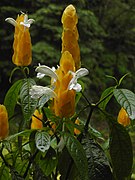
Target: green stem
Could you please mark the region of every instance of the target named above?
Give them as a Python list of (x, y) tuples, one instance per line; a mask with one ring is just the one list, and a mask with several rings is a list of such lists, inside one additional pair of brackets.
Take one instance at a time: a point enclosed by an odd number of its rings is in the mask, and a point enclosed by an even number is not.
[(91, 103), (90, 102), (83, 92), (81, 91), (82, 96), (83, 96), (89, 105), (90, 107), (91, 105)]
[(28, 165), (25, 172), (24, 173), (23, 178), (25, 179), (28, 173), (30, 167), (34, 160), (36, 156), (39, 151), (37, 149), (36, 152), (32, 155), (30, 157)]
[(84, 130), (86, 133), (88, 131), (88, 127), (90, 122), (93, 111), (95, 108), (95, 106), (91, 106), (89, 114), (85, 125)]
[(95, 108), (96, 107), (106, 99), (111, 95), (114, 93), (112, 92), (109, 93), (109, 94), (99, 101), (95, 104)]
[(6, 160), (2, 153), (3, 149), (3, 145), (2, 148), (0, 150), (0, 156), (2, 159), (4, 163), (7, 167), (11, 169), (12, 167)]
[[(90, 107), (90, 111), (85, 125), (84, 129), (87, 133), (88, 129), (88, 128), (91, 118), (92, 114), (95, 108), (96, 109), (99, 105), (99, 104), (103, 102), (104, 100), (105, 102), (105, 98), (106, 99), (114, 93), (112, 92), (109, 93), (109, 94), (95, 104), (91, 104), (93, 103), (89, 104), (91, 108)], [(88, 101), (87, 100), (87, 102), (88, 102)]]
[(27, 76), (25, 72), (25, 68), (21, 66), (20, 69), (25, 79), (26, 77), (27, 79)]

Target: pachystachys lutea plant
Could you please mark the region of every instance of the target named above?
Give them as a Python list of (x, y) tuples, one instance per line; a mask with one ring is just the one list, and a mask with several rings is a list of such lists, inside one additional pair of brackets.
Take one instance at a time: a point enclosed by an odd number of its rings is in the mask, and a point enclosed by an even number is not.
[[(12, 60), (16, 67), (11, 73), (11, 77), (16, 69), (20, 69), (24, 77), (13, 82), (4, 99), (4, 105), (0, 105), (0, 179), (31, 179), (68, 180), (90, 180), (124, 180), (132, 178), (132, 170), (133, 158), (132, 145), (129, 133), (134, 127), (135, 111), (135, 94), (131, 91), (127, 89), (121, 89), (120, 86), (126, 74), (118, 81), (115, 77), (111, 77), (116, 80), (116, 85), (107, 88), (101, 95), (99, 101), (94, 103), (89, 100), (94, 98), (85, 94), (85, 87), (82, 82), (84, 76), (89, 79), (88, 75), (91, 76), (90, 69), (81, 66), (80, 50), (78, 42), (79, 38), (78, 27), (78, 17), (76, 9), (71, 3), (64, 10), (61, 18), (62, 28), (63, 29), (61, 37), (62, 42), (61, 49), (61, 55), (59, 58), (57, 67), (49, 67), (39, 63), (35, 69), (37, 73), (37, 77), (29, 78), (29, 66), (32, 60), (31, 45), (32, 47), (29, 30), (30, 26), (34, 21), (33, 19), (28, 19), (28, 15), (24, 13), (18, 16), (15, 21), (12, 17), (5, 20), (15, 26), (15, 30), (13, 48), (14, 52)], [(117, 118), (110, 109), (111, 98), (115, 98), (122, 109), (121, 109)], [(100, 123), (104, 119), (107, 125), (100, 133), (94, 125), (94, 121)], [(40, 85), (39, 79), (46, 78), (47, 75), (51, 78), (49, 84), (44, 84)], [(87, 113), (87, 118), (83, 115)]]

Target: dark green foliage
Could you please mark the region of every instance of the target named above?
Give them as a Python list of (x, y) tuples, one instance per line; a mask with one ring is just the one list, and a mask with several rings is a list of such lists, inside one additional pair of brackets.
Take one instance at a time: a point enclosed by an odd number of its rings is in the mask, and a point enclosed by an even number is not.
[(77, 168), (80, 179), (81, 180), (88, 180), (88, 166), (85, 152), (84, 152), (83, 148), (79, 142), (79, 141), (76, 140), (75, 137), (67, 133), (68, 134), (64, 134), (63, 139), (64, 137), (64, 142), (66, 146), (71, 157), (72, 157)]
[(130, 175), (132, 167), (133, 160), (133, 156), (131, 140), (129, 135), (125, 128), (121, 125), (117, 123), (114, 119), (108, 117), (108, 118), (110, 122), (110, 145), (109, 143), (110, 151), (110, 155), (112, 160), (113, 170), (114, 168), (114, 173), (117, 179), (119, 180), (123, 180)]
[(84, 133), (82, 137), (82, 144), (85, 151), (88, 163), (88, 167), (89, 179), (92, 180), (113, 180), (113, 176), (110, 168), (109, 161), (108, 161), (106, 156), (103, 150), (98, 143), (94, 141), (90, 136), (90, 134), (86, 133)]

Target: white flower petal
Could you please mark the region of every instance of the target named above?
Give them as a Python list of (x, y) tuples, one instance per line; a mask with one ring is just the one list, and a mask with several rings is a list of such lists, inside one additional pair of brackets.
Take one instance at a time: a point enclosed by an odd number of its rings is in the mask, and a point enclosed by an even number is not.
[(89, 71), (85, 68), (81, 68), (77, 70), (76, 73), (77, 79), (87, 75), (89, 74)]
[(31, 26), (32, 22), (33, 24), (35, 20), (33, 19), (28, 19), (27, 23), (28, 22)]
[(70, 73), (74, 76), (73, 77), (69, 83), (68, 88), (70, 90), (74, 89), (76, 92), (80, 92), (82, 89), (81, 85), (77, 83), (78, 78), (82, 77), (88, 74), (90, 72), (85, 68), (82, 68), (78, 69), (75, 73), (71, 71), (68, 72)]
[(5, 21), (13, 25), (14, 26), (16, 26), (17, 22), (12, 18), (8, 17), (10, 18), (6, 18)]
[(21, 22), (20, 21), (20, 25), (22, 25), (28, 28), (30, 27), (30, 24), (29, 23)]
[(42, 79), (45, 75), (46, 74), (38, 73), (37, 74), (37, 78)]
[(30, 90), (30, 92), (31, 98), (36, 99), (37, 99), (44, 95), (49, 96), (51, 98), (52, 97), (53, 98), (57, 97), (56, 96), (55, 92), (51, 89), (50, 88), (41, 86), (33, 85)]
[(81, 85), (78, 83), (76, 84), (74, 84), (73, 88), (76, 92), (80, 92), (82, 89)]
[(49, 67), (44, 65), (39, 65), (39, 67), (37, 67), (35, 71), (39, 73), (44, 74), (47, 76), (51, 76), (50, 77), (55, 79), (56, 81), (58, 78), (58, 77), (56, 73)]

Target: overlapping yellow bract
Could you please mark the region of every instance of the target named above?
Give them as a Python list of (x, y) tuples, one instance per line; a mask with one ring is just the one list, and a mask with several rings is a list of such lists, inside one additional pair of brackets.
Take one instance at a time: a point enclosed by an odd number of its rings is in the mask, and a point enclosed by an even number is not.
[(2, 140), (6, 138), (8, 136), (9, 130), (8, 115), (7, 111), (5, 106), (0, 104), (0, 140)]
[(130, 119), (125, 109), (122, 107), (119, 112), (118, 117), (117, 119), (120, 124), (124, 126), (126, 126), (130, 125)]
[(14, 40), (13, 47), (14, 53), (12, 59), (13, 63), (18, 66), (26, 66), (30, 65), (32, 60), (31, 43), (31, 36), (30, 38), (29, 28), (25, 26), (20, 24), (20, 22), (24, 22), (24, 20), (25, 14), (21, 14), (21, 15), (17, 17), (16, 22), (17, 22), (15, 28)]
[[(43, 120), (43, 114), (41, 113), (36, 109), (34, 113), (35, 116), (32, 116), (31, 130), (32, 129), (41, 129), (43, 126), (43, 124), (41, 120)], [(37, 118), (36, 119), (36, 117), (37, 117)], [(38, 120), (38, 118), (39, 118), (39, 119)]]
[(72, 5), (68, 5), (70, 6), (67, 6), (63, 13), (61, 20), (63, 25), (62, 42), (62, 54), (64, 51), (68, 51), (72, 54), (73, 60), (74, 58), (76, 70), (79, 69), (80, 65), (80, 51), (78, 43), (79, 34), (78, 33), (77, 26), (76, 26), (78, 22), (78, 19), (75, 7)]
[(57, 76), (58, 74), (58, 79), (55, 84), (55, 93), (57, 94), (57, 98), (54, 99), (54, 111), (56, 116), (63, 117), (69, 117), (73, 115), (75, 110), (75, 91), (73, 90), (68, 90), (68, 86), (71, 79), (72, 79), (72, 74), (68, 72), (71, 71), (75, 72), (75, 64), (71, 54), (67, 51), (65, 51), (62, 55), (61, 59), (60, 60), (60, 67), (56, 70)]

